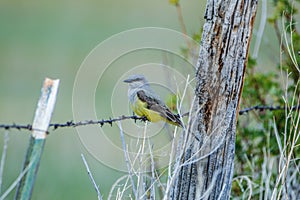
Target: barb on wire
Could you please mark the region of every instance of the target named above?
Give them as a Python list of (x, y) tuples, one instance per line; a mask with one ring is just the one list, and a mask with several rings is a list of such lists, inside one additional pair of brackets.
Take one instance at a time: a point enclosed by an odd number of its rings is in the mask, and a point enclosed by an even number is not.
[(106, 120), (95, 120), (97, 121), (91, 120), (81, 121), (77, 122), (69, 121), (65, 123), (54, 123), (49, 125), (49, 127), (53, 127), (54, 130), (58, 128), (67, 127), (72, 127), (83, 126), (87, 125), (98, 124), (102, 127), (103, 125), (108, 124), (112, 126), (112, 123), (115, 122), (129, 119), (133, 119), (135, 122), (139, 120), (140, 121), (145, 121), (148, 119), (145, 117), (139, 117), (134, 115), (132, 116), (124, 116), (124, 115), (117, 118), (110, 118)]
[[(147, 121), (147, 117), (141, 117), (133, 115), (134, 116), (126, 116), (124, 115), (116, 118), (111, 118), (104, 120), (89, 120), (76, 122), (70, 121), (68, 121), (64, 123), (52, 123), (48, 126), (54, 129), (55, 130), (59, 128), (68, 127), (73, 127), (99, 124), (101, 127), (106, 124), (112, 125), (115, 122), (121, 121), (123, 120), (132, 119), (136, 122), (137, 121), (143, 121), (143, 122)], [(243, 109), (239, 111), (239, 115), (247, 114), (249, 112), (254, 110), (263, 111), (269, 110), (270, 111), (284, 110), (287, 109), (295, 111), (296, 110), (300, 110), (300, 105), (292, 106), (294, 107), (278, 106), (270, 106), (259, 105)], [(23, 125), (21, 125), (13, 123), (14, 124), (0, 124), (0, 129), (4, 129), (7, 130), (11, 129), (26, 130), (32, 131), (33, 129), (31, 124)], [(187, 113), (182, 114), (182, 118), (189, 115), (188, 111)], [(44, 131), (42, 130), (37, 130), (40, 131)]]
[(12, 124), (0, 124), (0, 129), (4, 129), (7, 130), (12, 129), (16, 129), (20, 130), (23, 129), (32, 130), (32, 125), (29, 124), (25, 125), (18, 125), (14, 123)]
[(272, 111), (283, 110), (288, 109), (293, 111), (298, 110), (300, 109), (300, 105), (292, 106), (294, 107), (278, 106), (270, 106), (259, 105), (255, 106), (248, 108), (243, 109), (239, 111), (239, 115), (242, 115), (247, 113), (253, 110), (265, 111), (266, 110)]
[[(117, 118), (111, 118), (104, 120), (90, 120), (75, 122), (71, 121), (73, 120), (62, 123), (51, 123), (49, 126), (49, 128), (53, 127), (53, 130), (55, 130), (59, 128), (68, 127), (73, 127), (97, 124), (101, 126), (101, 127), (106, 124), (108, 124), (112, 126), (112, 123), (119, 121), (130, 119), (132, 119), (136, 122), (137, 121), (143, 121), (143, 122), (147, 121), (147, 118), (145, 117), (139, 117), (134, 115), (132, 116), (124, 116), (124, 115)], [(0, 129), (4, 129), (7, 130), (11, 129), (15, 129), (22, 130), (20, 129), (32, 131), (34, 129), (33, 128), (31, 124), (23, 125), (19, 125), (14, 123), (12, 124), (0, 124)], [(38, 130), (41, 131), (45, 131), (43, 130)]]

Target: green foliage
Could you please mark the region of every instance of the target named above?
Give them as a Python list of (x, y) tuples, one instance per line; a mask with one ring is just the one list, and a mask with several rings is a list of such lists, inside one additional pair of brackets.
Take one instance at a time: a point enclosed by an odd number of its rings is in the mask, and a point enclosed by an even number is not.
[[(190, 58), (194, 56), (196, 56), (191, 53), (192, 52), (196, 49), (197, 49), (197, 48), (200, 43), (202, 35), (203, 28), (202, 30), (202, 28), (197, 32), (192, 34), (192, 38), (194, 41), (189, 45), (192, 45), (188, 47), (188, 45), (180, 48), (181, 53), (186, 59)], [(195, 46), (196, 44), (197, 46)]]
[[(299, 79), (299, 68), (300, 58), (297, 54), (296, 56), (289, 55), (294, 52), (299, 52), (300, 48), (300, 35), (296, 28), (297, 23), (294, 17), (299, 11), (295, 8), (294, 1), (284, 0), (273, 0), (275, 8), (274, 12), (272, 17), (267, 20), (273, 25), (279, 41), (284, 40), (281, 44), (281, 48), (285, 55), (283, 63), (281, 63), (282, 68), (287, 71), (292, 72), (292, 78), (296, 84)], [(279, 27), (281, 27), (282, 23), (285, 28), (284, 32), (281, 32)], [(286, 37), (281, 37), (281, 34), (285, 36)], [(299, 2), (299, 0), (296, 1)]]
[[(263, 110), (253, 111), (245, 115), (239, 116), (237, 125), (235, 167), (235, 180), (232, 185), (232, 197), (240, 199), (256, 199), (270, 199), (270, 195), (274, 190), (279, 200), (283, 193), (279, 194), (287, 178), (280, 178), (279, 172), (282, 168), (283, 163), (290, 165), (286, 159), (288, 154), (293, 155), (294, 163), (297, 164), (300, 156), (300, 145), (298, 141), (293, 139), (299, 134), (300, 117), (298, 123), (299, 112), (289, 111), (288, 109), (275, 111)], [(240, 108), (247, 108), (258, 105), (277, 106), (285, 106), (299, 104), (299, 73), (300, 56), (298, 54), (300, 51), (300, 35), (296, 28), (297, 20), (293, 17), (298, 11), (294, 6), (295, 2), (287, 0), (273, 0), (274, 6), (274, 13), (268, 20), (273, 27), (278, 39), (278, 46), (280, 46), (282, 54), (279, 64), (274, 63), (274, 66), (267, 66), (267, 69), (275, 69), (271, 71), (263, 72), (258, 69), (256, 60), (249, 55), (245, 76), (242, 98), (240, 104)], [(185, 58), (189, 57), (193, 47), (184, 47), (180, 49)], [(197, 32), (191, 37), (200, 44), (202, 29)], [(287, 73), (289, 75), (288, 86), (286, 89), (281, 79), (285, 79)], [(300, 185), (299, 172), (294, 178), (293, 183)], [(293, 164), (291, 164), (292, 168), (288, 166), (287, 170), (296, 171)], [(276, 186), (276, 182), (280, 182), (281, 185)], [(269, 189), (269, 194), (264, 191)], [(285, 146), (279, 148), (279, 144)], [(265, 183), (267, 178), (269, 183)], [(252, 192), (250, 195), (250, 186)]]
[(296, 14), (298, 10), (294, 7), (291, 1), (287, 0), (273, 0), (273, 1), (275, 8), (273, 15), (269, 20), (270, 22), (274, 22), (278, 20), (280, 17), (287, 16), (292, 16)]
[(177, 112), (177, 102), (180, 102), (180, 98), (179, 100), (177, 99), (178, 95), (174, 94), (170, 94), (166, 97), (166, 101), (165, 102), (169, 109), (170, 107), (171, 111), (176, 112)]
[(197, 43), (199, 44), (201, 40), (203, 29), (202, 27), (199, 31), (200, 32), (195, 33), (192, 35), (192, 39)]
[[(299, 80), (299, 70), (300, 57), (296, 54), (300, 49), (300, 36), (295, 26), (296, 22), (292, 16), (296, 14), (297, 10), (290, 1), (284, 0), (274, 0), (275, 9), (273, 15), (269, 20), (269, 23), (273, 24), (279, 40), (284, 39), (286, 40), (280, 44), (283, 54), (281, 62), (274, 72), (267, 72), (263, 73), (258, 71), (255, 60), (249, 56), (246, 72), (242, 97), (241, 108), (250, 107), (256, 105), (279, 105), (283, 106), (298, 103), (297, 99), (299, 96), (297, 87)], [(299, 129), (292, 120), (297, 118), (299, 112), (289, 112), (289, 118), (287, 118), (285, 111), (266, 111), (265, 110), (252, 112), (246, 116), (240, 116), (238, 121), (236, 143), (236, 159), (235, 176), (248, 175), (252, 182), (253, 190), (259, 191), (259, 188), (266, 177), (263, 176), (263, 171), (266, 170), (266, 165), (270, 165), (271, 159), (278, 160), (272, 164), (270, 170), (270, 184), (275, 183), (278, 176), (279, 161), (281, 153), (275, 135), (276, 131), (280, 134), (281, 144), (288, 140), (285, 152), (292, 152), (295, 158), (300, 158), (300, 148), (294, 148), (291, 141), (294, 133), (299, 133)], [(232, 187), (232, 197), (241, 196), (246, 192), (242, 189), (248, 188), (243, 181), (242, 183), (233, 183)], [(280, 80), (280, 68), (284, 74), (285, 72), (290, 73), (292, 80), (289, 80), (289, 87), (286, 89), (281, 89), (283, 86)], [(260, 194), (267, 195), (260, 192), (253, 192), (250, 199), (258, 199)], [(283, 18), (285, 22), (285, 29), (283, 33), (278, 26)], [(285, 103), (282, 97), (284, 94), (287, 98)], [(274, 122), (275, 122), (277, 130), (274, 129)], [(281, 34), (286, 36), (281, 38)], [(293, 99), (294, 94), (297, 94)]]
[(277, 104), (281, 103), (279, 97), (280, 99), (281, 90), (279, 89), (278, 76), (276, 73), (272, 72), (263, 73), (259, 72), (255, 69), (256, 61), (249, 56), (248, 65), (246, 69), (246, 76), (244, 84), (243, 93), (242, 95), (243, 99), (243, 104), (249, 106), (258, 105), (268, 105)]
[[(285, 117), (282, 111), (274, 112), (263, 110), (261, 111), (254, 111), (246, 115), (248, 116), (240, 116), (238, 121), (236, 143), (236, 157), (237, 167), (235, 171), (236, 175), (249, 174), (253, 173), (254, 169), (258, 176), (261, 171), (261, 166), (263, 162), (263, 149), (266, 148), (266, 141), (269, 140), (269, 146), (273, 155), (278, 155), (277, 141), (275, 137), (268, 139), (268, 134), (271, 130), (270, 123), (273, 117), (281, 124), (280, 127), (284, 127), (284, 123)], [(241, 104), (241, 108), (249, 107), (257, 105), (283, 105), (283, 102), (281, 98), (282, 92), (278, 79), (278, 75), (273, 72), (268, 72), (264, 73), (257, 71), (256, 66), (256, 60), (255, 60), (249, 56), (248, 65), (246, 69), (246, 72), (242, 97)], [(255, 168), (249, 165), (248, 158), (254, 164)], [(234, 195), (240, 196), (240, 192)], [(236, 187), (233, 191), (237, 191)]]

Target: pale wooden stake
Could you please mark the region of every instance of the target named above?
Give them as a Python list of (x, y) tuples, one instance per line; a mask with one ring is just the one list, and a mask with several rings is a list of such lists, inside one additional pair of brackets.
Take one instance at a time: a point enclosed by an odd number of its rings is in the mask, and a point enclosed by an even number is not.
[(28, 166), (30, 166), (27, 173), (23, 176), (19, 183), (16, 191), (15, 200), (30, 200), (31, 196), (34, 185), (34, 183), (37, 173), (47, 134), (47, 132), (54, 108), (57, 93), (59, 84), (59, 80), (53, 80), (46, 78), (43, 85), (40, 98), (37, 107), (32, 127), (32, 134), (30, 138), (29, 144), (23, 165), (22, 171)]

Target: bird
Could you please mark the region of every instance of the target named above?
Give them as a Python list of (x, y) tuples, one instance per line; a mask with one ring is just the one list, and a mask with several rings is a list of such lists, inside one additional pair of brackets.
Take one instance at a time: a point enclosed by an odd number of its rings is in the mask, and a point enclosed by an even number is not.
[(164, 121), (170, 124), (178, 126), (183, 128), (183, 124), (180, 118), (180, 115), (172, 113), (172, 112), (150, 86), (147, 80), (144, 75), (139, 74), (135, 74), (130, 76), (123, 82), (128, 83), (128, 94), (129, 102), (134, 113), (141, 117), (146, 117), (148, 121), (153, 122)]

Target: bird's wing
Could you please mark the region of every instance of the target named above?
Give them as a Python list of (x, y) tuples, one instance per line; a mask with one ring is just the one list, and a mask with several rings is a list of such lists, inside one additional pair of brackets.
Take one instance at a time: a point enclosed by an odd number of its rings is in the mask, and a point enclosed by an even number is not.
[(159, 113), (162, 117), (175, 124), (182, 126), (182, 123), (178, 114), (173, 114), (170, 110), (160, 99), (153, 97), (149, 94), (146, 93), (148, 92), (144, 90), (141, 90), (137, 91), (137, 96), (141, 101), (146, 102), (147, 106), (147, 109), (152, 110)]

